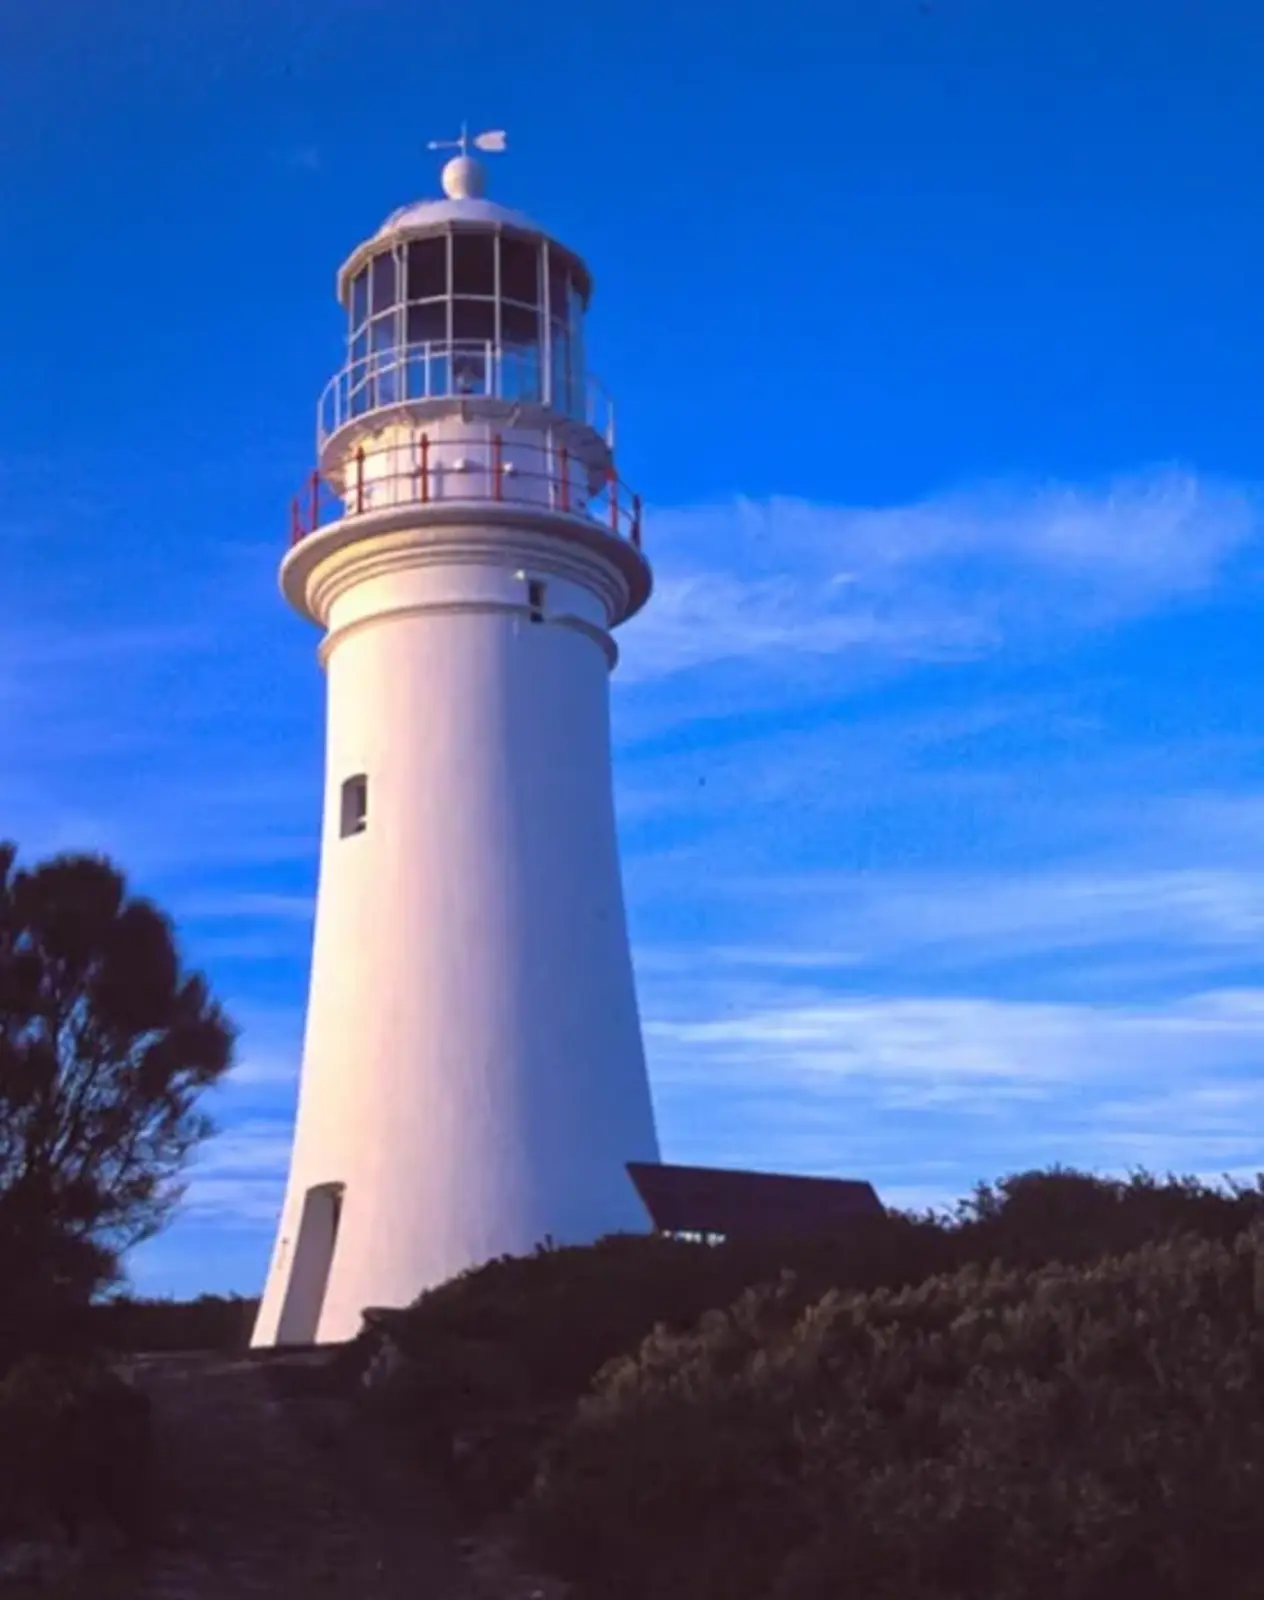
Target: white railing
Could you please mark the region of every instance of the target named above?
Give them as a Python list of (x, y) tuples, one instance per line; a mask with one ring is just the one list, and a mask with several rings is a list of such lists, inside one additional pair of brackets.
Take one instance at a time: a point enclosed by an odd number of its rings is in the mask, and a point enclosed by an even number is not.
[(614, 446), (614, 405), (599, 383), (590, 375), (582, 378), (557, 361), (546, 363), (535, 345), (498, 345), (493, 341), (430, 341), (370, 353), (344, 367), (327, 385), (318, 405), (318, 444), (322, 449), (328, 438), (342, 427), (377, 410), (414, 401), (484, 397), (514, 403), (546, 405), (559, 414), (585, 423), (600, 435), (610, 447)]

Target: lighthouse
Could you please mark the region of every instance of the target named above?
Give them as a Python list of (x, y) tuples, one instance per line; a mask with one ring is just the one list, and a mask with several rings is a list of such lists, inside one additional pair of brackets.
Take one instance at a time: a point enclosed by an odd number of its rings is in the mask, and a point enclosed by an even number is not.
[(617, 475), (613, 406), (585, 366), (585, 324), (593, 283), (583, 260), (526, 217), (485, 197), (485, 168), (470, 148), (502, 149), (504, 135), (463, 136), (442, 173), (443, 196), (402, 207), (342, 265), (336, 284), (346, 319), (346, 360), (319, 400), (316, 467), (295, 501), (280, 582), (286, 601), (321, 630), (318, 657), (327, 681), (325, 776), (318, 893), (300, 1087), (288, 1182), (253, 1345), (340, 1341), (356, 1334), (365, 1308), (407, 1304), (423, 1291), (489, 1259), (651, 1226), (627, 1165), (659, 1161), (621, 884), (612, 784), (609, 677), (619, 658), (613, 631), (646, 603), (652, 589), (638, 502)]

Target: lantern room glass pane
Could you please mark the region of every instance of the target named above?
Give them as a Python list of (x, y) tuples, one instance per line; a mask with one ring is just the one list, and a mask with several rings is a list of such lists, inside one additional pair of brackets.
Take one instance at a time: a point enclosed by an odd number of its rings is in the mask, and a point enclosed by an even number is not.
[(399, 388), (398, 324), (396, 314), (390, 313), (370, 323), (370, 359), (369, 364), (374, 405), (387, 405), (396, 403), (402, 397)]
[(569, 412), (571, 408), (570, 344), (564, 327), (555, 322), (552, 329), (551, 380), (552, 384), (551, 403), (555, 410)]
[(412, 302), (445, 296), (447, 292), (447, 241), (446, 236), (413, 241), (407, 246), (406, 267), (407, 299)]
[(578, 283), (572, 278), (569, 285), (568, 329), (570, 341), (570, 363), (572, 391), (572, 410), (578, 411), (584, 390), (584, 357), (583, 350), (584, 316), (583, 299)]
[(447, 301), (440, 299), (417, 305), (409, 305), (406, 314), (406, 341), (409, 345), (435, 341), (445, 341), (447, 337)]
[(484, 395), (493, 393), (493, 364), (489, 359), (486, 347), (482, 349), (476, 347), (472, 349), (454, 349), (450, 359), (451, 392), (461, 395)]
[(566, 261), (554, 251), (550, 251), (549, 270), (549, 300), (551, 313), (554, 317), (562, 320), (566, 318), (568, 301), (569, 270)]
[(397, 300), (397, 279), (396, 260), (393, 252), (389, 251), (375, 258), (371, 266), (372, 302), (372, 310), (375, 314), (394, 306)]
[(505, 345), (537, 345), (539, 338), (539, 312), (532, 307), (506, 303), (501, 307), (501, 340)]
[(528, 403), (539, 403), (543, 400), (541, 358), (538, 344), (533, 343), (528, 345), (502, 345), (499, 361), (500, 375), (499, 395), (502, 399)]
[(368, 271), (366, 267), (356, 274), (352, 283), (350, 317), (352, 331), (360, 329), (368, 318)]
[(495, 302), (488, 300), (468, 300), (456, 299), (453, 303), (453, 331), (452, 336), (455, 341), (468, 340), (491, 340), (495, 338)]
[(539, 304), (540, 275), (539, 270), (539, 246), (534, 242), (502, 236), (500, 243), (500, 294), (503, 301), (512, 301), (533, 307)]
[(495, 235), (487, 233), (458, 233), (452, 236), (453, 261), (452, 280), (453, 295), (476, 296), (492, 296), (495, 292)]
[(373, 321), (370, 325), (370, 348), (376, 352), (395, 348), (398, 342), (395, 315), (389, 314)]

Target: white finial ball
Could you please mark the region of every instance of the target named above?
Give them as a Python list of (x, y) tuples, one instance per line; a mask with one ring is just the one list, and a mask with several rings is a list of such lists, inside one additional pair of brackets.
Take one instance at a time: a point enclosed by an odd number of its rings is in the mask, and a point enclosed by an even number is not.
[(462, 154), (448, 161), (443, 168), (441, 178), (444, 194), (451, 199), (481, 198), (485, 185), (485, 175), (481, 164), (472, 157)]

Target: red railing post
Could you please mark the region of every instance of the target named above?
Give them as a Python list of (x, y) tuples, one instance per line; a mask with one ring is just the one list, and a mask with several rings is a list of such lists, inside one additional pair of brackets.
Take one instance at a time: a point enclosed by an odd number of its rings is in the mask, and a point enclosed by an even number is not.
[(420, 500), (428, 503), (430, 486), (429, 465), (429, 442), (428, 435), (423, 433), (421, 440), (421, 453), (419, 469), (421, 484)]
[(493, 495), (495, 500), (500, 501), (503, 497), (503, 441), (500, 433), (496, 433), (493, 437), (492, 444), (492, 468), (494, 476)]
[(564, 444), (559, 447), (560, 473), (561, 508), (564, 512), (569, 510), (569, 487), (568, 452)]
[(364, 511), (364, 475), (365, 453), (364, 447), (360, 446), (357, 451), (356, 458), (356, 509), (358, 515)]
[(311, 475), (310, 488), (310, 521), (309, 532), (315, 532), (319, 524), (319, 495), (320, 477), (319, 470), (314, 470)]
[(639, 551), (642, 545), (642, 505), (640, 496), (634, 494), (632, 501), (633, 506), (632, 515), (632, 542), (635, 548)]
[(297, 496), (291, 500), (290, 537), (291, 546), (296, 545), (301, 537), (300, 515)]
[(619, 532), (619, 482), (613, 464), (608, 470), (607, 480), (609, 500), (609, 512), (611, 531), (617, 536)]

